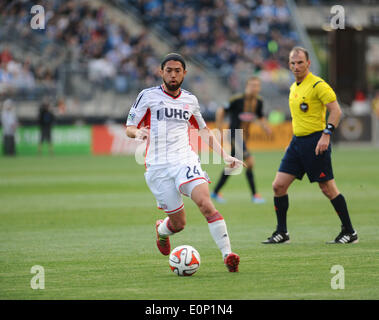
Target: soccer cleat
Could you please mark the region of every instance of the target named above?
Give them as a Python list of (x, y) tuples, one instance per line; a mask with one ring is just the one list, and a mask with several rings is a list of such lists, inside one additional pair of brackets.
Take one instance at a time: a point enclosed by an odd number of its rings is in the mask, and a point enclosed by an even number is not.
[(238, 272), (238, 268), (240, 260), (240, 258), (237, 254), (233, 253), (230, 253), (225, 257), (224, 262), (226, 266), (227, 267), (229, 272)]
[(273, 244), (288, 243), (290, 242), (289, 233), (287, 233), (275, 231), (272, 235), (271, 237), (261, 243), (265, 244)]
[(258, 194), (255, 194), (252, 198), (252, 202), (256, 204), (262, 204), (266, 202), (266, 200), (259, 195), (261, 194), (256, 193)]
[(211, 194), (211, 198), (215, 200), (216, 202), (221, 203), (226, 203), (226, 200), (222, 197), (220, 193), (218, 193), (212, 192)]
[(346, 231), (344, 227), (342, 227), (341, 231), (337, 237), (332, 241), (326, 243), (329, 244), (339, 244), (358, 243), (359, 241), (358, 236), (356, 231), (353, 232), (355, 233), (350, 233)]
[(157, 246), (160, 252), (164, 255), (169, 255), (170, 253), (170, 241), (168, 235), (167, 237), (163, 237), (159, 235), (158, 229), (159, 225), (164, 221), (162, 220), (157, 220), (156, 223), (156, 227), (157, 241), (156, 239)]

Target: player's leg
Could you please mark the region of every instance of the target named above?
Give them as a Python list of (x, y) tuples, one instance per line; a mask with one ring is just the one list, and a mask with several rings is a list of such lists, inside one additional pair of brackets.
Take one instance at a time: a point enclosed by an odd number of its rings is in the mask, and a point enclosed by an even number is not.
[(45, 139), (45, 135), (44, 130), (42, 127), (40, 130), (40, 137), (38, 147), (38, 153), (39, 155), (42, 154), (42, 149), (43, 143)]
[(252, 201), (257, 204), (265, 203), (266, 201), (259, 194), (256, 187), (253, 169), (254, 167), (254, 157), (250, 154), (243, 158), (247, 166), (245, 173), (248, 181), (252, 196)]
[(156, 220), (157, 246), (160, 252), (164, 255), (168, 255), (171, 250), (170, 240), (169, 238), (170, 236), (183, 230), (185, 226), (186, 222), (186, 218), (184, 209), (182, 209), (177, 212), (170, 214), (163, 220)]
[(252, 195), (253, 197), (256, 193), (256, 189), (253, 172), (254, 163), (254, 159), (252, 155), (250, 155), (244, 159), (244, 161), (247, 166), (246, 171), (245, 170), (246, 175)]
[(351, 222), (350, 217), (345, 198), (339, 191), (337, 187), (334, 179), (331, 180), (320, 182), (319, 183), (320, 188), (324, 195), (329, 199), (335, 210), (340, 220), (342, 225), (341, 232), (332, 243), (354, 243), (358, 242), (358, 236), (353, 227)]
[(51, 132), (52, 128), (48, 128), (46, 134), (46, 140), (48, 144), (48, 149), (49, 155), (53, 155), (53, 148)]
[(168, 171), (164, 169), (160, 170), (156, 169), (149, 169), (145, 174), (146, 181), (149, 188), (155, 197), (157, 201), (158, 208), (164, 210), (168, 216), (163, 220), (157, 220), (155, 225), (157, 238), (156, 244), (160, 252), (165, 255), (169, 254), (171, 249), (169, 236), (182, 230), (185, 225), (185, 217), (184, 206), (182, 198), (176, 187), (175, 182), (169, 175)]
[(186, 218), (185, 211), (186, 210), (182, 209), (180, 211), (170, 214), (168, 214), (166, 218), (160, 223), (158, 228), (157, 230), (159, 234), (159, 236), (164, 237), (162, 238), (167, 237), (183, 230), (186, 224)]
[(221, 188), (223, 187), (229, 177), (229, 175), (226, 175), (224, 170), (223, 170), (219, 179), (211, 195), (212, 199), (220, 203), (224, 203), (227, 202), (223, 198), (220, 193)]
[(231, 252), (231, 247), (229, 237), (227, 231), (225, 222), (221, 214), (219, 213), (210, 199), (208, 185), (205, 183), (201, 183), (193, 188), (191, 194), (191, 198), (196, 204), (208, 223), (209, 229), (212, 236), (224, 257)]
[[(211, 198), (220, 203), (224, 203), (227, 201), (221, 196), (220, 191), (221, 189), (224, 185), (230, 176), (231, 175), (226, 174), (225, 170), (223, 170), (218, 182), (217, 182), (216, 186), (211, 194)], [(231, 155), (235, 157), (236, 155), (236, 150), (234, 138), (232, 136), (231, 147)], [(242, 158), (243, 153), (245, 150), (245, 145), (243, 142), (243, 150), (240, 151)]]
[(210, 198), (208, 186), (206, 183), (202, 183), (195, 186), (191, 191), (191, 199), (195, 202), (206, 219), (208, 223), (209, 230), (214, 240), (221, 252), (224, 260), (224, 262), (230, 272), (237, 272), (239, 263), (239, 256), (231, 251), (231, 246), (226, 224), (224, 219), (214, 206)]
[(10, 140), (8, 135), (3, 135), (3, 154), (5, 155), (9, 155), (11, 153), (10, 148), (11, 150), (10, 145)]

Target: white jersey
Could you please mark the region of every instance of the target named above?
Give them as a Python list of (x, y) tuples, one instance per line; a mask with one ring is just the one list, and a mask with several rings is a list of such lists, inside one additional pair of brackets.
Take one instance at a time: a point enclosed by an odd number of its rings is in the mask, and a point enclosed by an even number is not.
[(158, 86), (143, 90), (139, 94), (129, 113), (126, 124), (128, 126), (132, 125), (137, 127), (146, 126), (150, 126), (150, 138), (147, 144), (145, 159), (146, 168), (153, 165), (165, 165), (182, 164), (199, 157), (192, 149), (189, 140), (189, 129), (191, 125), (198, 129), (206, 128), (206, 124), (200, 112), (200, 107), (196, 96), (181, 88), (180, 94), (176, 97), (174, 97), (165, 92), (162, 86)]

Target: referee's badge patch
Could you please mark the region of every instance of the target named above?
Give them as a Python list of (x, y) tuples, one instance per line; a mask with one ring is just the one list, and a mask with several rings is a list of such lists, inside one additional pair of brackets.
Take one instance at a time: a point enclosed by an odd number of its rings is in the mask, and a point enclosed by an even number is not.
[(301, 111), (306, 112), (308, 111), (309, 107), (307, 103), (304, 102), (300, 104), (300, 107)]

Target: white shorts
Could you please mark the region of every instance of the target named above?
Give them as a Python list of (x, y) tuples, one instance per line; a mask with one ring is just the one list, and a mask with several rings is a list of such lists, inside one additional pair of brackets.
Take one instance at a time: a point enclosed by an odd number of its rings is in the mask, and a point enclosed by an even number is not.
[(197, 161), (191, 161), (186, 164), (179, 164), (175, 166), (167, 167), (157, 167), (151, 166), (145, 173), (145, 177), (147, 184), (157, 201), (158, 208), (164, 210), (168, 215), (179, 211), (184, 207), (182, 196), (183, 195), (190, 197), (193, 189), (198, 185), (206, 182), (210, 183), (207, 173), (203, 171), (199, 162)]

